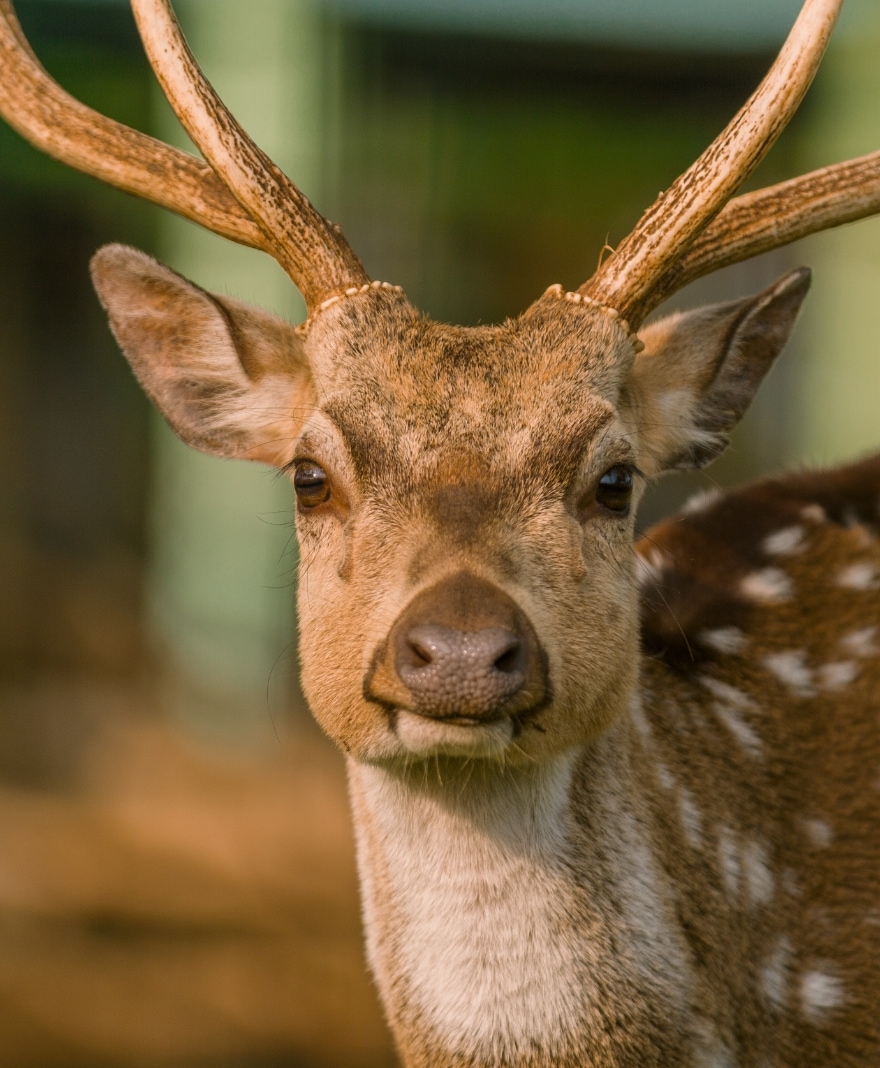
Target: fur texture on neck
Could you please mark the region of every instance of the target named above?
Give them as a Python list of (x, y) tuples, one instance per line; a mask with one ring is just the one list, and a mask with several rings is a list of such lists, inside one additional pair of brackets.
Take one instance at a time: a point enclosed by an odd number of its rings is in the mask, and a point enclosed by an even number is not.
[(607, 737), (588, 750), (571, 752), (527, 769), (502, 768), (486, 762), (425, 764), (403, 770), (351, 764), (350, 771), (370, 963), (407, 1065), (442, 1066), (646, 1065), (708, 1063), (693, 1056), (706, 1039), (685, 1022), (693, 1012), (692, 971), (684, 938), (674, 918), (671, 892), (645, 838), (645, 828), (627, 797), (628, 764), (624, 748)]

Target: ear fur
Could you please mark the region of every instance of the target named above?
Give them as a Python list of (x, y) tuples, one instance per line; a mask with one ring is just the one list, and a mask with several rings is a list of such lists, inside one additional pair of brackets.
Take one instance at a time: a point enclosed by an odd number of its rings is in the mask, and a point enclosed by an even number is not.
[(289, 461), (291, 446), (313, 397), (312, 381), (301, 341), (293, 326), (270, 314), (237, 301), (206, 292), (142, 252), (122, 245), (107, 245), (96, 253), (91, 262), (92, 279), (114, 334), (139, 381), (177, 435), (190, 446), (218, 456), (251, 459), (279, 466)]
[(641, 335), (645, 348), (636, 358), (621, 397), (621, 407), (639, 445), (640, 462), (647, 474), (658, 474), (666, 470), (704, 467), (729, 445), (729, 432), (743, 415), (764, 375), (785, 345), (811, 281), (810, 270), (802, 268), (787, 274), (757, 296), (674, 315), (645, 328)]

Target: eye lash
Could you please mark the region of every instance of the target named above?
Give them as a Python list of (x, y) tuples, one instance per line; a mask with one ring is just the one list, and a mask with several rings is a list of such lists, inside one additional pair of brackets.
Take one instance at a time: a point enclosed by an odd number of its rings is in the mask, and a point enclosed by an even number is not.
[(600, 474), (596, 477), (601, 477), (601, 474), (613, 467), (625, 467), (630, 470), (633, 476), (643, 479), (647, 477), (643, 471), (632, 461), (627, 459), (616, 459), (618, 460), (605, 461), (601, 467)]
[(307, 462), (314, 463), (316, 462), (311, 455), (307, 454), (297, 453), (292, 459), (279, 468), (279, 472), (286, 473), (295, 468), (298, 464)]

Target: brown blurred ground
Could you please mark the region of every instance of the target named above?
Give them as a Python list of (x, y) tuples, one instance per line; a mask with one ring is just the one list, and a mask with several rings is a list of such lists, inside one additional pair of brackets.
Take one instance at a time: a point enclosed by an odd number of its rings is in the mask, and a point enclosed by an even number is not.
[[(146, 696), (116, 684), (73, 681), (69, 678), (2, 694), (0, 761), (7, 773), (0, 789), (0, 1063), (9, 1068), (83, 1066), (388, 1065), (394, 1062), (387, 1033), (364, 965), (352, 845), (341, 761), (314, 729), (303, 728), (269, 756), (239, 755), (196, 746), (156, 720)], [(15, 741), (18, 734), (43, 740), (39, 750), (26, 751)]]

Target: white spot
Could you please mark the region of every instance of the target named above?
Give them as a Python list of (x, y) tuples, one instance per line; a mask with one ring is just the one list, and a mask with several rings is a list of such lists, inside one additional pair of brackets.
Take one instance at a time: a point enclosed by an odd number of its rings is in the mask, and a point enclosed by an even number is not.
[(737, 1068), (738, 1063), (728, 1046), (721, 1041), (715, 1028), (701, 1027), (702, 1035), (694, 1047), (695, 1055), (693, 1063), (710, 1068)]
[(843, 649), (855, 656), (865, 658), (877, 655), (880, 651), (877, 644), (878, 626), (869, 626), (849, 632), (841, 638), (839, 643)]
[(740, 586), (741, 591), (745, 596), (758, 603), (765, 604), (778, 604), (790, 600), (792, 596), (792, 584), (787, 574), (779, 568), (769, 567), (746, 575), (742, 580)]
[(753, 703), (747, 694), (733, 686), (709, 675), (700, 676), (699, 681), (718, 698), (728, 704), (738, 708), (745, 709), (754, 708)]
[(817, 504), (810, 504), (801, 509), (801, 516), (804, 521), (816, 524), (821, 524), (827, 522), (827, 514), (823, 508)]
[(841, 1006), (845, 999), (843, 982), (827, 970), (813, 970), (804, 973), (801, 978), (800, 989), (801, 1008), (804, 1016), (813, 1024), (820, 1024), (828, 1012)]
[(861, 562), (850, 565), (842, 570), (838, 576), (836, 584), (842, 587), (858, 590), (870, 590), (880, 588), (880, 580), (877, 566), (868, 562)]
[(679, 804), (681, 821), (685, 836), (690, 846), (696, 850), (701, 849), (703, 844), (703, 816), (697, 807), (691, 794), (685, 787), (681, 787), (679, 795)]
[(760, 982), (763, 993), (769, 1002), (777, 1009), (781, 1009), (786, 1005), (790, 972), (790, 964), (792, 953), (792, 948), (789, 939), (783, 936), (770, 956), (760, 971)]
[(859, 671), (859, 665), (852, 660), (848, 661), (831, 662), (821, 666), (817, 671), (817, 680), (821, 689), (832, 691), (838, 691), (845, 688), (853, 682)]
[(767, 655), (763, 660), (764, 666), (787, 686), (796, 695), (806, 697), (814, 695), (815, 691), (812, 679), (812, 671), (806, 664), (806, 653), (802, 650), (797, 650)]
[(803, 527), (799, 525), (793, 525), (779, 530), (767, 536), (762, 543), (763, 552), (767, 555), (792, 555), (802, 551), (805, 547), (804, 538), (805, 532)]
[(723, 883), (729, 898), (734, 901), (739, 894), (741, 875), (741, 865), (734, 837), (733, 831), (722, 824), (719, 830), (718, 847), (719, 862)]
[(630, 714), (633, 723), (646, 745), (650, 745), (653, 739), (651, 727), (644, 712), (640, 695), (635, 693), (630, 703)]
[(743, 751), (752, 756), (761, 756), (763, 752), (763, 742), (749, 722), (741, 714), (754, 708), (754, 704), (745, 693), (726, 683), (708, 676), (701, 676), (699, 681), (719, 699), (712, 703), (712, 710), (716, 716), (733, 736)]
[(723, 496), (723, 491), (718, 488), (713, 488), (698, 493), (689, 499), (681, 509), (681, 513), (687, 515), (697, 514), (706, 510)]
[(635, 562), (636, 570), (636, 580), (639, 585), (645, 585), (652, 582), (659, 582), (664, 568), (668, 562), (663, 552), (654, 546), (644, 554), (637, 553)]
[(658, 779), (663, 787), (667, 790), (673, 790), (677, 782), (666, 766), (661, 761), (655, 760), (655, 769)]
[(833, 833), (830, 825), (826, 822), (818, 818), (803, 818), (802, 823), (804, 831), (811, 842), (816, 848), (823, 849), (827, 848), (831, 843), (833, 839)]
[(742, 857), (747, 891), (750, 903), (754, 907), (769, 904), (774, 894), (775, 884), (765, 846), (757, 840), (753, 840), (746, 843), (742, 851)]
[(737, 710), (720, 702), (714, 702), (713, 711), (747, 754), (754, 756), (761, 756), (763, 752), (763, 744), (760, 738), (748, 722), (741, 717)]
[(708, 629), (701, 631), (698, 637), (703, 644), (712, 648), (721, 653), (734, 655), (742, 652), (748, 643), (748, 638), (739, 628), (731, 626), (712, 629)]

